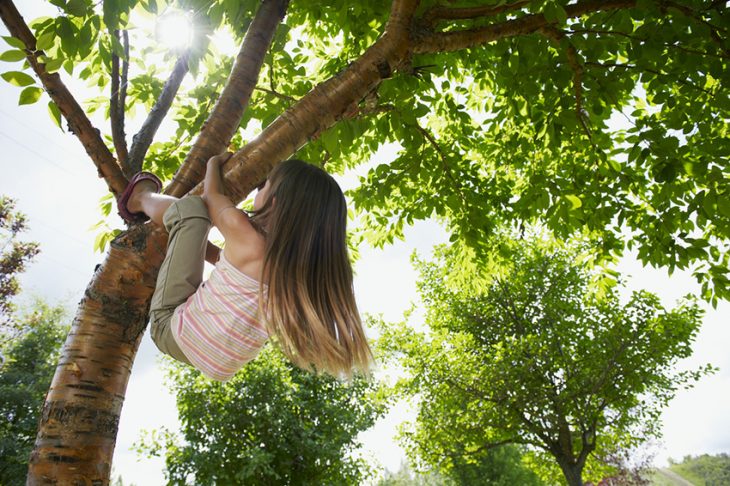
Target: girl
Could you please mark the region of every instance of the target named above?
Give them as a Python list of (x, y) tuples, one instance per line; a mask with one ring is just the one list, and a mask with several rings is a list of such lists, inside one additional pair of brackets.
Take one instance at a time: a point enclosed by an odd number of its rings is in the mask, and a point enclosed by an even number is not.
[[(334, 179), (322, 169), (298, 160), (289, 160), (277, 165), (255, 197), (252, 217), (240, 211), (223, 192), (220, 167), (232, 154), (228, 153), (213, 157), (208, 161), (202, 197), (188, 196), (181, 199), (159, 194), (161, 183), (153, 174), (143, 172), (136, 175), (117, 202), (120, 214), (126, 221), (139, 222), (149, 218), (169, 231), (167, 252), (160, 270), (150, 309), (152, 338), (160, 350), (178, 360), (192, 365), (212, 379), (225, 381), (255, 356), (271, 335), (291, 361), (304, 369), (348, 376), (358, 370), (366, 372), (372, 358), (355, 302), (346, 243), (346, 203), (341, 190)], [(208, 231), (212, 225), (219, 229), (226, 242), (222, 251), (211, 245), (206, 249)], [(208, 280), (202, 283), (204, 258), (217, 263)]]

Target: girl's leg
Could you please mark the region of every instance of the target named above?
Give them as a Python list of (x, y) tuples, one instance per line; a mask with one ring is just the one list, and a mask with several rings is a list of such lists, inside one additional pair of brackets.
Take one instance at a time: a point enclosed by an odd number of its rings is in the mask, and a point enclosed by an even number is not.
[(152, 299), (150, 311), (151, 321), (151, 335), (160, 350), (185, 363), (189, 362), (174, 339), (171, 328), (173, 314), (176, 308), (186, 302), (191, 295), (195, 293), (202, 281), (208, 231), (211, 225), (206, 205), (200, 197), (190, 196), (180, 199), (152, 194), (146, 194), (141, 197), (144, 210), (153, 220), (157, 213), (164, 206), (162, 221), (169, 234), (167, 252), (159, 272), (155, 291)]
[[(147, 180), (142, 180), (136, 184), (127, 203), (127, 208), (131, 213), (144, 212), (154, 222), (161, 226), (165, 225), (163, 220), (166, 210), (175, 202), (179, 200), (175, 197), (157, 193), (157, 187), (154, 182)], [(204, 259), (214, 265), (219, 258), (220, 248), (208, 241)]]

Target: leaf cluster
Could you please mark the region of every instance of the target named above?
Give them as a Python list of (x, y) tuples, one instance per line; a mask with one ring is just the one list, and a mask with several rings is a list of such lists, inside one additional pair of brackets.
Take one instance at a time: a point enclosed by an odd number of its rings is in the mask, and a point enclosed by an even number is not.
[(20, 241), (18, 235), (27, 229), (27, 223), (25, 215), (15, 210), (15, 201), (8, 197), (0, 195), (0, 328), (10, 323), (15, 307), (11, 300), (19, 291), (17, 275), (23, 272), (26, 266), (40, 251), (38, 243)]

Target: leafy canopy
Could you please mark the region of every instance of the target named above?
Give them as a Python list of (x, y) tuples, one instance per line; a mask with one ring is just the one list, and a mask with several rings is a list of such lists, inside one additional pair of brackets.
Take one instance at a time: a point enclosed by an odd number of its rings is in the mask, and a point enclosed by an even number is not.
[[(409, 63), (359, 103), (357, 112), (310, 142), (295, 156), (326, 164), (328, 170), (338, 173), (366, 162), (386, 143), (394, 143), (399, 153), (393, 162), (377, 162), (351, 195), (362, 217), (363, 231), (373, 244), (381, 245), (402, 236), (403, 226), (433, 216), (445, 222), (455, 243), (472, 247), (483, 257), (491, 246), (495, 228), (541, 222), (560, 238), (579, 233), (593, 237), (598, 261), (615, 259), (628, 249), (636, 250), (642, 262), (656, 266), (694, 270), (706, 300), (730, 297), (729, 261), (730, 209), (728, 111), (728, 10), (723, 2), (707, 0), (636, 0), (607, 10), (571, 15), (575, 7), (589, 2), (532, 0), (511, 4), (462, 0), (447, 3), (451, 9), (493, 5), (498, 8), (482, 17), (427, 21), (427, 14), (437, 1), (422, 0), (417, 11), (412, 35), (481, 28), (542, 14), (551, 24), (533, 33), (500, 37), (489, 43), (453, 51), (415, 54)], [(89, 112), (107, 106), (112, 52), (124, 57), (124, 48), (112, 30), (129, 30), (131, 41), (127, 113), (147, 112), (160, 93), (176, 54), (153, 42), (149, 24), (172, 7), (191, 12), (199, 33), (190, 65), (194, 78), (183, 86), (173, 106), (171, 136), (155, 141), (144, 164), (168, 179), (180, 165), (226, 81), (233, 55), (219, 52), (225, 30), (240, 44), (258, 1), (196, 0), (130, 0), (95, 2), (88, 0), (52, 0), (58, 15), (31, 22), (48, 70), (61, 70), (99, 90), (97, 96), (85, 103)], [(355, 2), (328, 0), (324, 2), (293, 2), (269, 52), (254, 95), (232, 144), (238, 148), (311, 89), (355, 61), (383, 32), (390, 6), (388, 1)], [(22, 88), (20, 103), (32, 103), (44, 97), (25, 66), (15, 64), (2, 77)], [(17, 39), (6, 38), (11, 48), (0, 59), (12, 64), (24, 59)], [(49, 102), (50, 115), (60, 124), (58, 109)]]

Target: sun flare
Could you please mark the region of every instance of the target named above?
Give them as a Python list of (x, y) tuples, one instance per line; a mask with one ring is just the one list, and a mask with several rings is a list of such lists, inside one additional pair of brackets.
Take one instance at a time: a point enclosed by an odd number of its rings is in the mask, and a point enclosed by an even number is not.
[(193, 32), (193, 25), (192, 20), (189, 15), (181, 11), (170, 11), (160, 16), (157, 21), (156, 30), (156, 39), (168, 48), (176, 50), (181, 50), (189, 47), (192, 42)]

